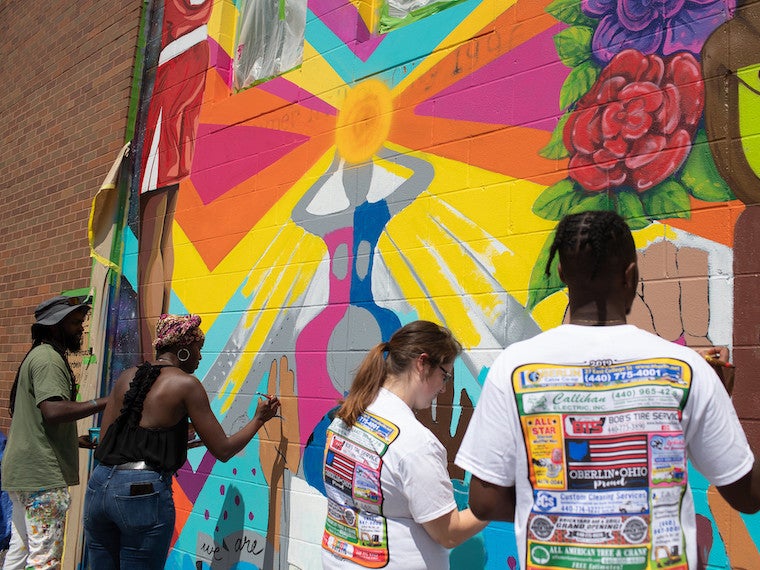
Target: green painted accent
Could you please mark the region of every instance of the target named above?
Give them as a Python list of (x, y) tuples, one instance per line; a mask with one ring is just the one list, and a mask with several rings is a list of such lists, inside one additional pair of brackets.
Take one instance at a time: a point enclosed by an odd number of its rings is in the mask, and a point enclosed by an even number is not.
[(586, 61), (572, 69), (562, 86), (560, 92), (560, 108), (565, 109), (576, 102), (582, 97), (589, 92), (594, 85), (601, 71), (599, 67), (591, 61)]
[(591, 59), (591, 45), (594, 29), (588, 26), (575, 25), (567, 28), (556, 34), (553, 38), (557, 52), (563, 64), (569, 67), (575, 67)]
[(650, 225), (650, 221), (646, 217), (640, 197), (636, 192), (629, 190), (623, 190), (616, 193), (617, 200), (616, 205), (617, 213), (621, 215), (626, 221), (629, 226), (632, 230), (641, 229)]
[(570, 115), (570, 112), (565, 112), (559, 120), (557, 125), (553, 131), (549, 143), (538, 152), (543, 157), (549, 159), (560, 159), (569, 157), (569, 153), (565, 147), (563, 138), (564, 128)]
[(574, 207), (584, 198), (583, 192), (572, 179), (566, 178), (546, 188), (539, 196), (534, 203), (532, 209), (535, 214), (545, 219), (555, 221), (559, 221)]
[(755, 174), (760, 178), (760, 63), (741, 69), (736, 73), (739, 80), (738, 87), (739, 127), (741, 138), (741, 144), (744, 151), (745, 158)]
[(147, 26), (150, 13), (149, 6), (149, 0), (143, 0), (143, 5), (138, 34), (132, 84), (129, 102), (127, 126), (126, 131), (125, 142), (133, 139), (136, 127), (136, 123), (139, 106), (139, 98), (142, 86), (142, 81), (145, 59), (146, 35), (145, 31)]
[(284, 21), (286, 17), (286, 0), (279, 0), (279, 20)]
[(739, 69), (737, 72), (737, 76), (741, 82), (748, 88), (753, 91), (756, 95), (760, 95), (760, 63), (759, 63)]
[(558, 20), (565, 23), (595, 27), (597, 25), (597, 21), (583, 14), (580, 3), (576, 0), (553, 0), (544, 10), (553, 16)]
[(680, 181), (687, 190), (697, 199), (710, 202), (720, 202), (736, 199), (731, 190), (718, 171), (709, 147), (705, 130), (699, 128), (692, 145), (692, 149), (681, 171)]
[(74, 289), (62, 291), (61, 295), (70, 296), (84, 296), (89, 295), (91, 289), (87, 288), (80, 288), (78, 289)]
[(563, 289), (565, 285), (559, 277), (557, 268), (558, 256), (555, 256), (551, 265), (550, 274), (546, 276), (545, 269), (549, 257), (550, 249), (555, 237), (555, 232), (552, 232), (547, 238), (539, 254), (530, 276), (528, 301), (526, 307), (527, 311), (532, 311), (540, 302), (554, 293)]
[(689, 198), (689, 194), (682, 184), (671, 178), (669, 178), (661, 183), (639, 195), (647, 216), (653, 219), (679, 218), (688, 219), (691, 217), (691, 204)]

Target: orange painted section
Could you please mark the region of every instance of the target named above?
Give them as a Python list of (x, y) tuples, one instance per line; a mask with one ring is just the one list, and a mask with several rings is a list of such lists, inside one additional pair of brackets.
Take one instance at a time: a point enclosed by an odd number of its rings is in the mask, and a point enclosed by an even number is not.
[(174, 530), (172, 536), (170, 549), (173, 546), (186, 523), (191, 511), (192, 511), (193, 505), (184, 492), (178, 482), (176, 478), (172, 478), (172, 489), (176, 514)]
[[(176, 220), (196, 248), (211, 271), (222, 260), (287, 191), (334, 143), (334, 131), (336, 116), (322, 113), (300, 105), (294, 105), (261, 89), (252, 88), (227, 99), (204, 105), (200, 122), (207, 124), (254, 126), (295, 133), (309, 137), (308, 141), (292, 151), (283, 159), (258, 172), (255, 177), (238, 185), (208, 204), (203, 204), (190, 179), (182, 181), (177, 204)], [(219, 93), (220, 88), (229, 91), (216, 73), (209, 75), (208, 91)]]
[[(669, 225), (733, 248), (734, 242), (734, 227), (739, 216), (745, 207), (740, 201), (736, 200), (729, 202), (722, 203), (718, 206), (691, 197), (691, 219), (672, 218), (674, 219), (662, 220)], [(730, 218), (730, 224), (725, 222)]]
[[(550, 132), (526, 127), (498, 128), (492, 124), (450, 120), (415, 115), (415, 107), (475, 71), (489, 64), (507, 52), (557, 24), (557, 20), (544, 11), (549, 2), (517, 3), (504, 12), (487, 27), (479, 31), (472, 40), (460, 45), (415, 81), (396, 98), (394, 115), (389, 139), (403, 146), (431, 151), (440, 156), (520, 179), (524, 179), (548, 186), (566, 177), (567, 160), (554, 161), (542, 158), (538, 153), (550, 140)], [(488, 49), (489, 42), (498, 42), (498, 49)], [(507, 47), (500, 42), (509, 42)]]

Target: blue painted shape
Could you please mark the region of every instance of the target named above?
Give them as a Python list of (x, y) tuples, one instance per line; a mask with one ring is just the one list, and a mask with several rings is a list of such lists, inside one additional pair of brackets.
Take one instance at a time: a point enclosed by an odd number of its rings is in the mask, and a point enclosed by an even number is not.
[(138, 265), (137, 261), (138, 251), (138, 241), (130, 227), (126, 227), (123, 233), (124, 245), (124, 254), (122, 272), (123, 277), (127, 280), (135, 291), (137, 290), (137, 271)]
[(324, 452), (326, 444), (326, 432), (331, 422), (337, 407), (325, 415), (315, 427), (305, 446), (302, 461), (303, 472), (307, 483), (312, 487), (319, 491), (325, 497), (326, 493), (323, 477), (323, 466)]
[[(375, 251), (379, 238), (391, 217), (388, 206), (385, 200), (372, 203), (364, 202), (355, 208), (353, 224), (354, 232), (352, 276), (350, 290), (350, 304), (364, 308), (375, 318), (381, 331), (382, 340), (387, 341), (391, 336), (401, 325), (398, 316), (391, 310), (378, 306), (374, 300), (372, 290), (372, 275)], [(367, 261), (367, 271), (363, 278), (357, 273), (358, 251), (360, 243), (368, 243), (367, 253), (369, 257)]]
[(504, 522), (491, 522), (481, 533), (484, 539), (487, 558), (485, 570), (501, 570), (508, 569), (513, 570), (517, 568), (517, 548), (513, 524)]
[(434, 52), (437, 46), (455, 29), (481, 4), (483, 0), (470, 0), (448, 8), (440, 12), (388, 33), (393, 37), (393, 41), (383, 41), (364, 62), (343, 42), (336, 36), (334, 32), (309, 10), (307, 16), (309, 24), (306, 28), (305, 38), (333, 69), (349, 86), (370, 77), (374, 77), (383, 80), (391, 89), (406, 77), (405, 73), (399, 74), (398, 69), (406, 66), (408, 71), (418, 64), (416, 62)]

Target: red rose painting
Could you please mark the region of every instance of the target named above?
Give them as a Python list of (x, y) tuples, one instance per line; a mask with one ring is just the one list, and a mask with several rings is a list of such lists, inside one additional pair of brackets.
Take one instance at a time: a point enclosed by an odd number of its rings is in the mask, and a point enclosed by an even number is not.
[(563, 140), (570, 155), (569, 176), (589, 191), (596, 192), (619, 187), (630, 187), (640, 193), (653, 187), (675, 172), (684, 162), (689, 153), (704, 106), (704, 89), (699, 64), (691, 53), (683, 52), (664, 58), (655, 54), (645, 55), (636, 50), (628, 49), (617, 54), (603, 70), (592, 87), (578, 102), (564, 127)]

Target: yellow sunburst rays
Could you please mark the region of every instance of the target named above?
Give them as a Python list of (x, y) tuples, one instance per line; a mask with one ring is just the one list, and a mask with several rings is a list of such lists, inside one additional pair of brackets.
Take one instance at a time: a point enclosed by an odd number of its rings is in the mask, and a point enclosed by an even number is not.
[[(318, 245), (319, 238), (307, 234), (290, 220), (281, 220), (280, 232), (264, 243), (271, 245), (255, 265), (242, 292), (252, 298), (243, 326), (249, 336), (243, 351), (230, 372), (220, 393), (225, 395), (222, 412), (229, 408), (252, 367), (256, 356), (272, 329), (279, 310), (292, 304), (304, 291), (316, 269), (317, 259), (324, 250), (324, 244)], [(340, 108), (335, 131), (335, 150), (347, 163), (358, 164), (373, 160), (374, 155), (386, 141), (391, 126), (392, 98), (390, 89), (380, 80), (370, 79), (349, 90)], [(313, 178), (308, 174), (282, 199), (277, 208), (278, 212), (291, 211), (297, 201), (308, 189)], [(310, 172), (325, 171), (326, 154)], [(305, 263), (311, 269), (305, 270), (301, 268)]]
[(239, 326), (239, 335), (244, 341), (242, 349), (220, 390), (220, 397), (224, 397), (221, 409), (222, 414), (229, 409), (252, 368), (256, 357), (260, 355), (279, 315), (293, 307), (304, 294), (321, 260), (323, 247), (317, 237), (311, 237), (292, 222), (282, 226), (271, 240), (258, 243), (266, 246), (251, 270), (241, 289), (241, 294), (249, 299), (249, 304)]
[[(320, 238), (308, 234), (290, 220), (289, 213), (314, 180), (314, 173), (324, 171), (329, 160), (328, 152), (278, 203), (251, 231), (245, 241), (248, 258), (258, 260), (250, 270), (241, 291), (250, 301), (242, 327), (247, 338), (220, 392), (220, 397), (224, 397), (221, 412), (227, 411), (237, 395), (253, 365), (256, 356), (264, 345), (279, 312), (292, 306), (304, 292), (326, 248)], [(341, 105), (336, 125), (336, 150), (347, 163), (357, 164), (372, 160), (374, 154), (386, 141), (391, 126), (392, 98), (390, 89), (380, 80), (370, 79), (349, 90)]]
[[(527, 285), (534, 260), (543, 242), (535, 230), (543, 225), (537, 217), (534, 221), (533, 239), (514, 244), (521, 249), (518, 254), (507, 244), (510, 209), (515, 207), (530, 212), (530, 205), (542, 188), (530, 182), (517, 180), (428, 154), (417, 152), (395, 145), (387, 140), (391, 125), (393, 106), (393, 92), (381, 81), (373, 79), (361, 83), (348, 92), (341, 106), (336, 127), (336, 150), (346, 162), (356, 164), (373, 161), (375, 167), (389, 171), (400, 180), (408, 180), (413, 174), (409, 169), (376, 156), (376, 152), (383, 146), (394, 152), (409, 154), (435, 164), (436, 177), (429, 188), (419, 188), (420, 195), (390, 222), (379, 247), (398, 290), (420, 317), (444, 322), (455, 328), (461, 341), (468, 347), (491, 346), (493, 337), (489, 329), (498, 325), (499, 312), (503, 311), (507, 291), (523, 304), (527, 295)], [(552, 224), (544, 223), (547, 231)]]
[[(250, 300), (241, 324), (242, 349), (218, 395), (224, 400), (220, 411), (227, 412), (252, 369), (256, 356), (263, 350), (273, 331), (277, 319), (283, 311), (300, 309), (299, 304), (325, 256), (326, 248), (323, 240), (317, 236), (310, 234), (291, 220), (291, 212), (303, 194), (327, 167), (330, 161), (329, 155), (325, 155), (278, 201), (277, 205), (263, 216), (246, 238), (246, 249), (249, 269), (244, 279), (240, 280), (242, 295)], [(256, 260), (251, 267), (250, 260)]]
[[(257, 226), (263, 228), (278, 228), (277, 233), (263, 240), (257, 239), (259, 254), (242, 290), (243, 294), (251, 298), (242, 327), (247, 337), (244, 347), (219, 393), (225, 397), (220, 411), (225, 412), (231, 405), (253, 366), (255, 359), (271, 333), (278, 314), (295, 304), (305, 291), (325, 253), (325, 244), (316, 236), (311, 236), (291, 220), (289, 213), (314, 181), (316, 173), (324, 172), (329, 162), (329, 151), (315, 165), (280, 201), (274, 211), (266, 216)], [(370, 79), (349, 90), (341, 104), (335, 131), (335, 150), (347, 163), (356, 164), (372, 160), (375, 153), (386, 141), (391, 126), (392, 98), (390, 89), (380, 80)]]
[(391, 220), (377, 247), (400, 293), (421, 318), (441, 320), (454, 329), (459, 339), (468, 348), (490, 347), (499, 334), (496, 330), (507, 305), (507, 293), (523, 306), (526, 302), (529, 278), (538, 253), (553, 223), (540, 219), (531, 212), (531, 205), (544, 187), (529, 181), (516, 179), (431, 154), (419, 156), (434, 165), (435, 177), (431, 187)]

